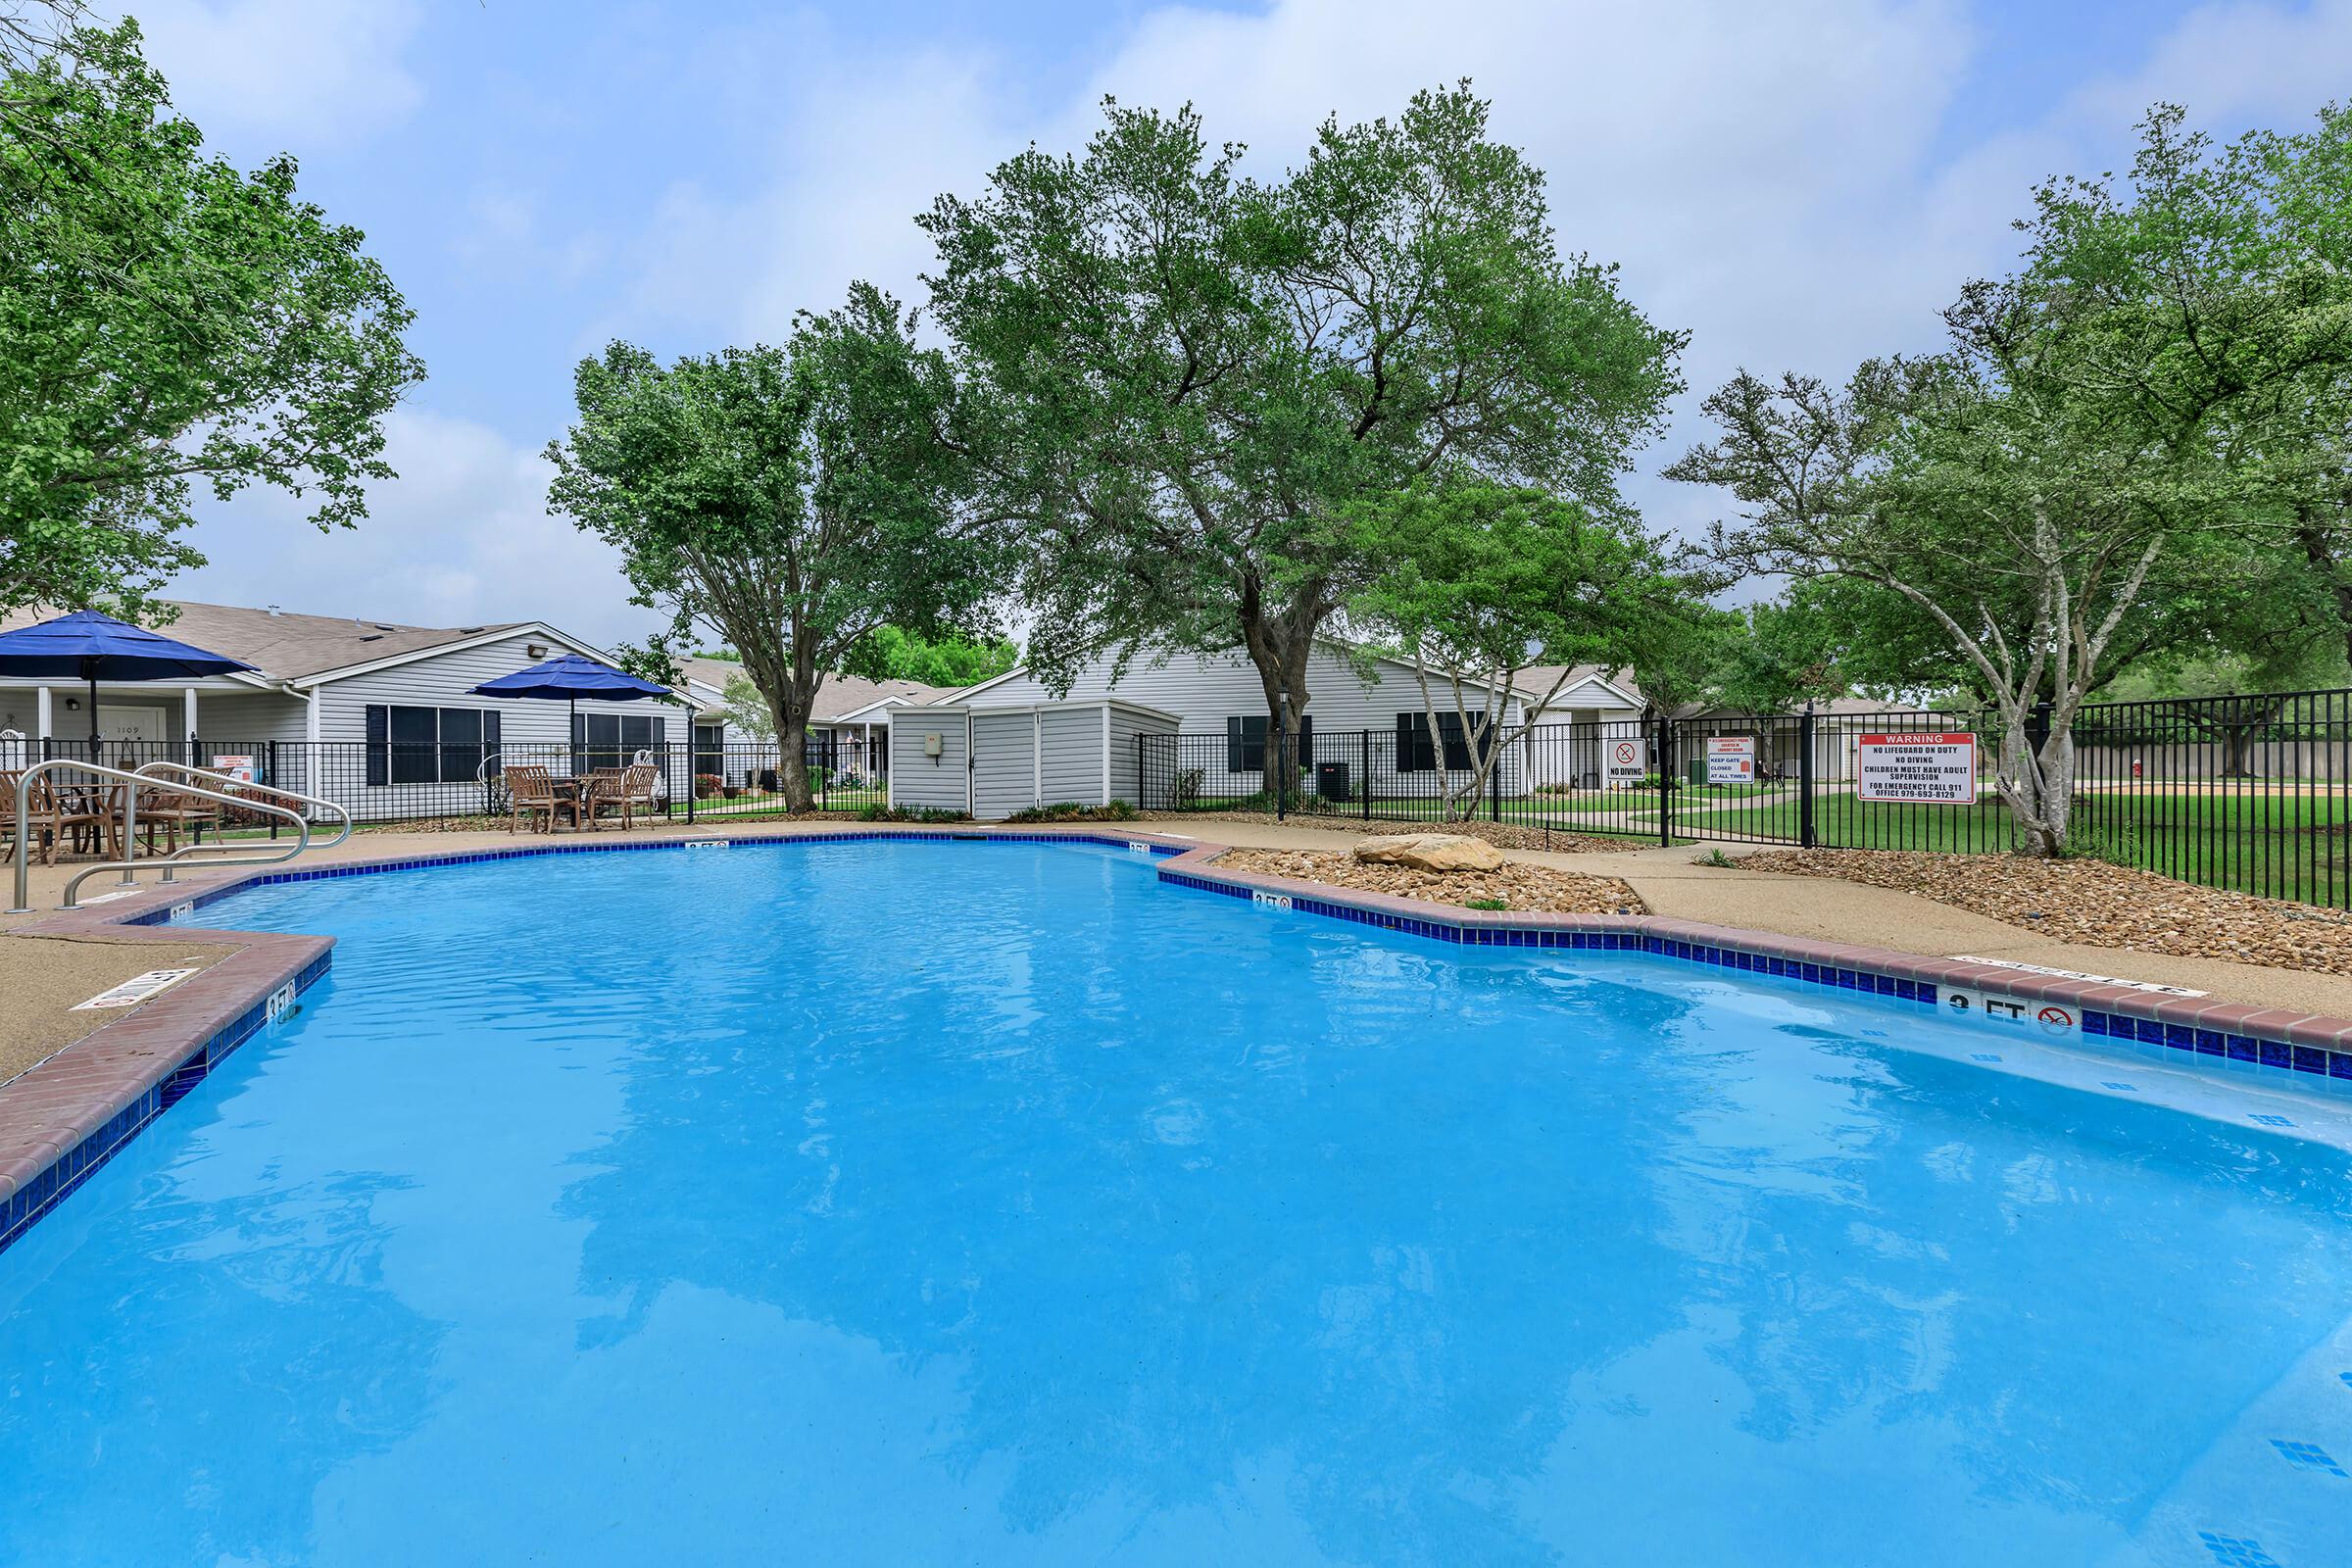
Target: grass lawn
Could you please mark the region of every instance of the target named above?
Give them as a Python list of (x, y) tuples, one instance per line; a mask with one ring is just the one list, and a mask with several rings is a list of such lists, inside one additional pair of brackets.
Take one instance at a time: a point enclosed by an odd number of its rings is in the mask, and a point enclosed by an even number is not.
[[(2074, 811), (2074, 835), (2079, 848), (2106, 859), (2207, 885), (2340, 906), (2352, 902), (2352, 817), (2341, 795), (2224, 790), (2085, 791)], [(1969, 808), (1866, 804), (1841, 791), (1816, 796), (1816, 840), (1822, 847), (1988, 853), (2005, 852), (2012, 844), (2012, 817), (1996, 797), (1987, 795)], [(1799, 804), (1794, 798), (1729, 809), (1704, 809), (1688, 797), (1677, 799), (1675, 828), (1723, 836), (1793, 842), (1799, 830)]]

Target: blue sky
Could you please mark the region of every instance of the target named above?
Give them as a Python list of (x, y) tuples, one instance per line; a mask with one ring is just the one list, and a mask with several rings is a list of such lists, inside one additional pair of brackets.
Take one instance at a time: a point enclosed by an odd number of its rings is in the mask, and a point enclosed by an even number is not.
[(1624, 264), (1628, 292), (1657, 320), (1692, 330), (1689, 395), (1670, 440), (1644, 456), (1633, 490), (1661, 526), (1702, 527), (1715, 502), (1648, 476), (1693, 436), (1696, 399), (1737, 366), (1840, 372), (1860, 356), (1932, 343), (1936, 310), (1966, 277), (2004, 266), (2034, 179), (2118, 167), (2148, 102), (2176, 98), (2216, 134), (2294, 123), (2352, 85), (2352, 0), (2034, 4), (2027, 0), (1657, 0), (1642, 5), (1326, 0), (1170, 6), (1130, 1), (774, 5), (524, 0), (156, 0), (132, 6), (180, 105), (221, 151), (247, 165), (282, 148), (299, 155), (305, 193), (360, 228), (419, 314), (413, 340), (431, 375), (392, 418), (390, 456), (402, 478), (377, 488), (361, 531), (318, 537), (287, 499), (254, 494), (206, 512), (196, 540), (214, 562), (174, 586), (185, 597), (442, 624), (537, 617), (606, 642), (647, 629), (604, 549), (544, 514), (541, 449), (566, 420), (571, 365), (616, 335), (673, 354), (782, 336), (796, 308), (828, 306), (859, 275), (913, 298), (927, 251), (910, 219), (941, 189), (975, 190), (994, 162), (1027, 144), (1078, 146), (1103, 93), (1167, 107), (1192, 99), (1268, 173), (1291, 162), (1321, 116), (1392, 112), (1414, 88), (1467, 75), (1494, 101), (1494, 127), (1546, 168), (1562, 244)]

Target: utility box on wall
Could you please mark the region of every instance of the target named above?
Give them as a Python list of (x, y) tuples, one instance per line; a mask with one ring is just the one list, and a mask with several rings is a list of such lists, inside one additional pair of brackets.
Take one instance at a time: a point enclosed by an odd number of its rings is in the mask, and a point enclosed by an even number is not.
[(1028, 808), (1064, 803), (1097, 806), (1139, 800), (1140, 734), (1174, 734), (1180, 720), (1173, 714), (1117, 699), (1094, 699), (1035, 705), (980, 707), (954, 704), (891, 709), (890, 799), (893, 807), (957, 810), (984, 821), (999, 820)]

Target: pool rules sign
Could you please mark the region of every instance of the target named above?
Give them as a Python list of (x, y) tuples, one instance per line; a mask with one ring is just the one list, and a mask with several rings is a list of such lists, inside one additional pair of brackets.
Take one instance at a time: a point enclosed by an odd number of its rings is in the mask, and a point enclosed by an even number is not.
[(1858, 737), (1857, 779), (1859, 799), (1868, 802), (1973, 805), (1977, 797), (1976, 737), (1971, 733), (1912, 732), (1885, 734), (1864, 734)]

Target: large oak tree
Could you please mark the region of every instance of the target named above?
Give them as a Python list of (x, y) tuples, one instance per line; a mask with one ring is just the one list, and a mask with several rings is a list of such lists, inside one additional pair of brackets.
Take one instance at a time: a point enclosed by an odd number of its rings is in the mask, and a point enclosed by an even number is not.
[(1244, 176), (1238, 146), (1210, 147), (1198, 115), (1107, 106), (1105, 123), (1079, 157), (1032, 150), (1002, 165), (976, 198), (942, 197), (922, 220), (938, 246), (934, 306), (1002, 419), (978, 454), (991, 490), (1032, 532), (1024, 589), (1037, 613), (1028, 658), (1054, 683), (1090, 656), (1243, 649), (1259, 673), (1270, 721), (1304, 713), (1309, 649), (1367, 568), (1331, 521), (1345, 505), (1431, 479), (1531, 486), (1606, 511), (1630, 453), (1654, 431), (1676, 381), (1680, 334), (1651, 326), (1621, 295), (1614, 270), (1558, 253), (1538, 170), (1487, 133), (1487, 106), (1464, 86), (1416, 96), (1397, 118), (1322, 126), (1304, 164), (1270, 183)]

